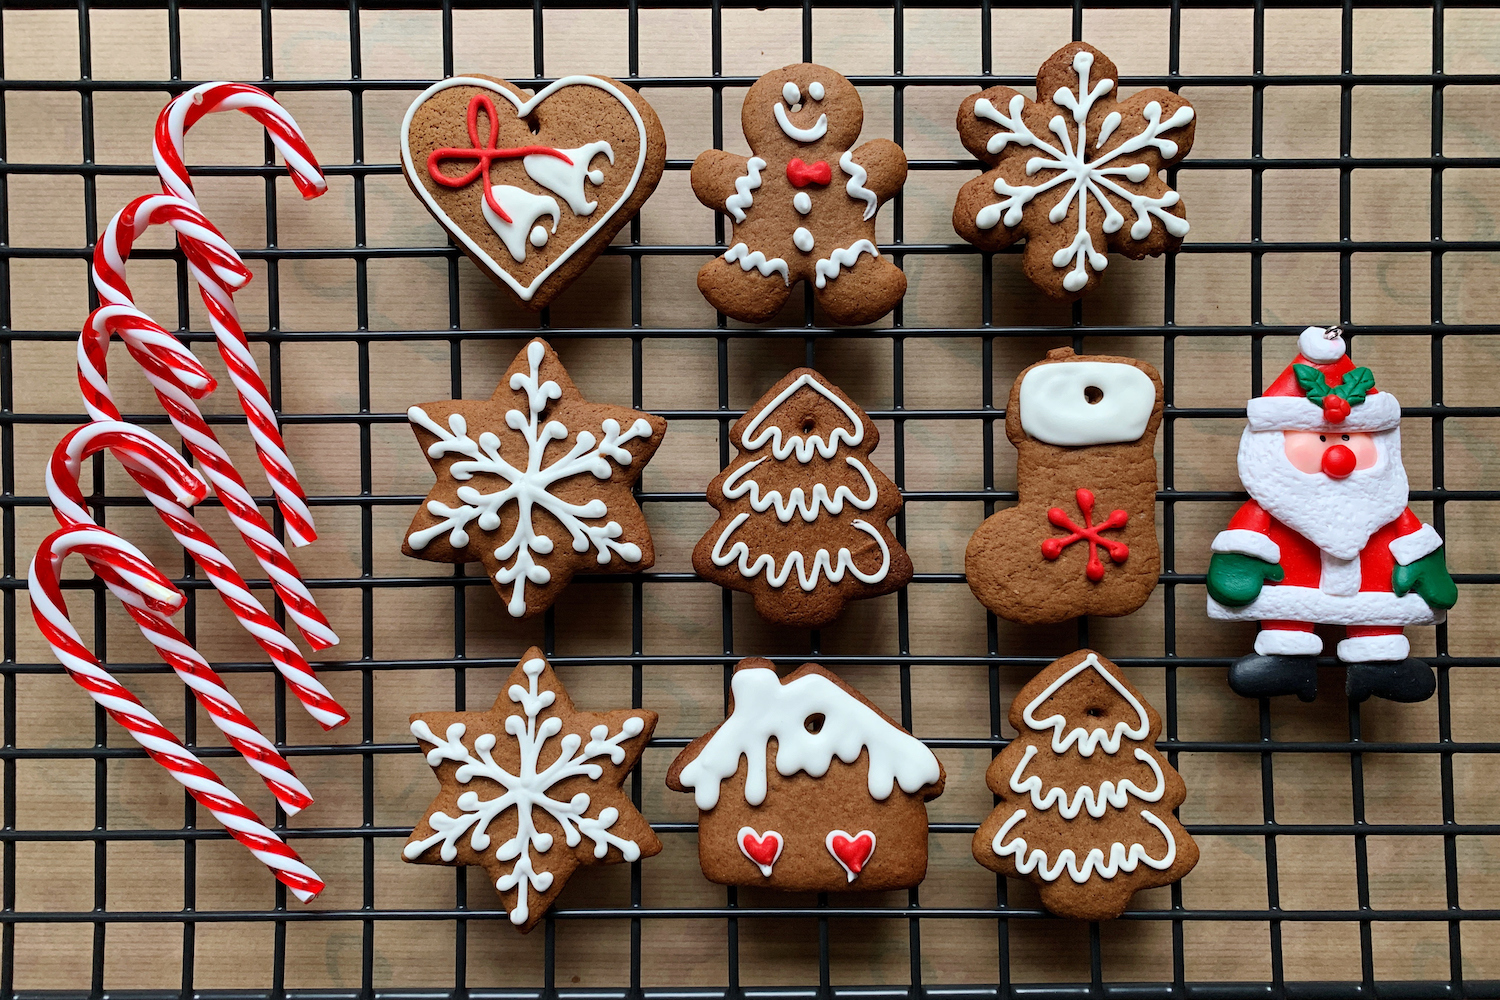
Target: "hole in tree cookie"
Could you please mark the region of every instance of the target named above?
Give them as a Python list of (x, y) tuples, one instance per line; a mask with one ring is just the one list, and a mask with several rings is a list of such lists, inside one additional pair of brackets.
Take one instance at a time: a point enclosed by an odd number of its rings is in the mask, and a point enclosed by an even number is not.
[(811, 433), (816, 427), (815, 417), (809, 416), (803, 419), (802, 428), (803, 433)]
[(1095, 707), (1089, 707), (1085, 713), (1087, 716), (1095, 718), (1102, 718), (1106, 713), (1102, 709)]
[(1096, 386), (1090, 385), (1085, 387), (1084, 392), (1086, 401), (1091, 404), (1098, 404), (1103, 398), (1104, 395), (1103, 390)]
[(803, 724), (805, 729), (810, 733), (815, 735), (819, 733), (823, 727), (826, 721), (825, 715), (821, 713), (815, 713), (806, 717)]

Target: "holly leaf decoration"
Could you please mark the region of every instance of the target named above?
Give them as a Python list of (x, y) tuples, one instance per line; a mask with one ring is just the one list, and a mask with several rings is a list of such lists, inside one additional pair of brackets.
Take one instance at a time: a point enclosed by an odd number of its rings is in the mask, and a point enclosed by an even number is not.
[[(1323, 400), (1331, 390), (1322, 372), (1313, 366), (1294, 363), (1293, 367), (1299, 386), (1310, 402), (1321, 406)], [(1370, 385), (1374, 385), (1372, 376)]]
[(1335, 394), (1344, 399), (1352, 405), (1356, 405), (1364, 402), (1369, 391), (1374, 387), (1375, 379), (1370, 369), (1363, 367), (1357, 367), (1346, 373), (1340, 385), (1333, 390)]

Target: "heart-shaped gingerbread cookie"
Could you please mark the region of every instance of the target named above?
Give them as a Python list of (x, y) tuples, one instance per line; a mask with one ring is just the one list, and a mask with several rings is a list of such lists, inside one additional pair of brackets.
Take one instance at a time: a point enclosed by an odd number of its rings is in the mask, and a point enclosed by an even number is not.
[(540, 310), (587, 267), (638, 210), (659, 183), (665, 160), (665, 135), (654, 109), (632, 89), (607, 77), (567, 76), (533, 94), (502, 80), (477, 76), (449, 78), (426, 89), (407, 110), (401, 132), (403, 170), (410, 186), (458, 245), (524, 306)]

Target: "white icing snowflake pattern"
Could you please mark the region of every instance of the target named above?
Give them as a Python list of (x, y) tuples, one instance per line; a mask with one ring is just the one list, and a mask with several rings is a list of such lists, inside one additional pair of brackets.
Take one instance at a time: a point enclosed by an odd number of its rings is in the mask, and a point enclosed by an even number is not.
[(447, 470), (454, 480), (467, 481), (477, 474), (501, 476), (509, 485), (486, 493), (472, 486), (460, 486), (457, 491), (458, 507), (433, 499), (426, 506), (440, 523), (410, 533), (407, 544), (417, 552), (446, 532), (453, 548), (463, 548), (471, 542), (467, 528), (474, 522), (481, 531), (493, 532), (501, 527), (500, 509), (514, 500), (519, 515), (512, 531), (493, 552), (502, 565), (493, 578), (501, 586), (514, 585), (506, 607), (511, 616), (520, 617), (527, 613), (525, 583), (543, 585), (551, 581), (551, 571), (535, 559), (553, 552), (553, 539), (536, 531), (532, 519), (538, 506), (556, 518), (569, 531), (575, 552), (597, 551), (598, 564), (607, 565), (615, 555), (627, 562), (640, 562), (643, 553), (636, 543), (618, 541), (624, 532), (617, 520), (589, 524), (585, 519), (605, 518), (609, 512), (606, 500), (596, 497), (582, 504), (565, 501), (550, 491), (558, 482), (587, 473), (606, 481), (613, 475), (612, 462), (627, 467), (634, 458), (624, 443), (652, 437), (652, 425), (644, 419), (637, 419), (625, 430), (612, 418), (600, 422), (601, 436), (581, 429), (570, 451), (550, 464), (543, 464), (549, 443), (566, 440), (572, 432), (558, 420), (539, 420), (548, 403), (561, 397), (561, 387), (553, 380), (542, 381), (538, 372), (546, 350), (540, 341), (533, 341), (526, 350), (530, 374), (517, 372), (510, 378), (510, 389), (526, 391), (529, 410), (510, 409), (506, 414), (506, 426), (519, 432), (528, 449), (524, 469), (501, 456), (499, 436), (490, 431), (481, 432), (475, 441), (462, 414), (450, 414), (446, 429), (418, 406), (408, 410), (409, 419), (438, 438), (426, 451), (434, 461), (450, 453), (465, 457)]
[[(1169, 190), (1157, 197), (1128, 189), (1112, 178), (1121, 178), (1137, 184), (1146, 180), (1152, 171), (1144, 162), (1120, 163), (1121, 159), (1152, 146), (1168, 161), (1177, 155), (1178, 144), (1161, 133), (1190, 124), (1195, 111), (1185, 104), (1163, 121), (1161, 104), (1153, 100), (1142, 109), (1146, 129), (1090, 161), (1084, 158), (1089, 145), (1087, 119), (1096, 100), (1112, 92), (1115, 81), (1103, 78), (1091, 87), (1088, 79), (1095, 58), (1091, 52), (1078, 51), (1072, 64), (1079, 77), (1078, 94), (1059, 87), (1051, 100), (1070, 111), (1077, 129), (1076, 143), (1062, 115), (1053, 116), (1048, 125), (1060, 145), (1054, 145), (1033, 133), (1022, 118), (1027, 99), (1017, 94), (1011, 99), (1007, 114), (985, 98), (975, 102), (974, 114), (1003, 127), (987, 143), (989, 153), (998, 154), (1009, 144), (1033, 147), (1043, 153), (1027, 161), (1025, 171), (1031, 177), (1044, 170), (1058, 172), (1035, 184), (1013, 186), (1000, 177), (994, 181), (994, 191), (1005, 198), (978, 211), (975, 225), (987, 231), (1002, 221), (1009, 228), (1021, 222), (1024, 207), (1041, 194), (1066, 183), (1072, 186), (1047, 216), (1052, 224), (1062, 224), (1075, 200), (1079, 205), (1076, 234), (1071, 244), (1057, 251), (1052, 260), (1054, 268), (1074, 267), (1062, 283), (1070, 293), (1082, 289), (1088, 281), (1087, 267), (1100, 271), (1107, 267), (1107, 255), (1094, 245), (1086, 223), (1092, 197), (1104, 211), (1103, 230), (1108, 235), (1119, 231), (1126, 221), (1105, 192), (1127, 201), (1136, 216), (1129, 233), (1133, 240), (1143, 240), (1150, 234), (1154, 219), (1159, 219), (1170, 235), (1180, 238), (1190, 230), (1187, 221), (1165, 210), (1181, 200), (1177, 192)], [(1094, 147), (1101, 148), (1124, 120), (1116, 110), (1103, 119)]]
[(640, 717), (628, 717), (613, 737), (603, 725), (593, 727), (586, 745), (576, 732), (561, 737), (559, 756), (539, 771), (538, 762), (546, 743), (560, 732), (563, 722), (556, 715), (537, 720), (555, 700), (554, 691), (539, 690), (538, 679), (547, 666), (542, 659), (531, 659), (522, 666), (530, 686), (510, 685), (506, 695), (526, 713), (505, 718), (505, 732), (519, 742), (521, 768), (514, 775), (494, 761), (497, 734), (483, 733), (475, 737), (473, 753), (461, 742), (467, 727), (456, 722), (439, 738), (423, 719), (412, 722), (411, 731), (418, 739), (433, 746), (425, 758), (433, 768), (445, 760), (460, 763), (454, 779), (462, 785), (481, 777), (500, 785), (502, 793), (486, 800), (475, 790), (464, 791), (456, 801), (461, 813), (455, 817), (438, 810), (427, 817), (433, 836), (406, 844), (403, 855), (411, 861), (439, 843), (441, 860), (451, 863), (457, 856), (459, 839), (469, 831), (471, 848), (482, 853), (491, 847), (488, 825), (508, 809), (516, 808), (518, 826), (515, 835), (494, 849), (497, 860), (515, 864), (494, 883), (500, 892), (518, 889), (517, 901), (508, 916), (518, 926), (529, 920), (528, 890), (545, 893), (553, 884), (553, 872), (536, 868), (532, 852), (544, 855), (553, 847), (553, 835), (537, 830), (535, 809), (541, 809), (562, 827), (567, 847), (577, 847), (585, 836), (594, 844), (593, 856), (603, 859), (611, 846), (618, 848), (626, 861), (633, 862), (641, 856), (639, 844), (608, 832), (620, 817), (615, 807), (604, 808), (597, 817), (586, 816), (592, 797), (582, 791), (563, 801), (548, 794), (560, 782), (581, 775), (598, 782), (604, 769), (591, 761), (604, 756), (619, 766), (627, 755), (622, 743), (641, 734), (646, 726)]

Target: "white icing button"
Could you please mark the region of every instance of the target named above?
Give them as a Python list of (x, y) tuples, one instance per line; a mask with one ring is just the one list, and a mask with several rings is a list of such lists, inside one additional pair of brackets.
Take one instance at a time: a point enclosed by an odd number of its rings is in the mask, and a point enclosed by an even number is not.
[(1084, 446), (1134, 441), (1141, 437), (1156, 405), (1155, 383), (1140, 369), (1124, 363), (1080, 361), (1037, 364), (1022, 379), (1019, 400), (1022, 427), (1028, 435), (1045, 443), (1062, 446)]
[(814, 100), (819, 101), (823, 100), (825, 95), (825, 88), (821, 82), (814, 81), (809, 86), (808, 92), (810, 97)]
[(548, 234), (546, 229), (542, 225), (537, 225), (530, 231), (529, 240), (532, 246), (540, 248), (546, 244), (548, 239)]
[(794, 197), (794, 207), (798, 213), (805, 216), (810, 212), (812, 206), (810, 196), (805, 192), (798, 192)]
[(805, 253), (811, 252), (814, 247), (814, 239), (811, 233), (805, 227), (798, 227), (793, 234), (793, 241), (797, 248)]
[(801, 94), (798, 86), (794, 83), (789, 81), (783, 86), (782, 95), (784, 100), (788, 106), (795, 105), (801, 101)]

